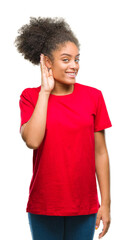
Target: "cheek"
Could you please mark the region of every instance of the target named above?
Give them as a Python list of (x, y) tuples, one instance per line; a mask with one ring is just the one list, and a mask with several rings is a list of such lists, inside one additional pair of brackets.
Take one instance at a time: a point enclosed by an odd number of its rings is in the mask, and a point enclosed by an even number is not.
[(65, 76), (66, 66), (62, 64), (61, 65), (54, 68), (53, 71), (53, 75), (56, 76)]

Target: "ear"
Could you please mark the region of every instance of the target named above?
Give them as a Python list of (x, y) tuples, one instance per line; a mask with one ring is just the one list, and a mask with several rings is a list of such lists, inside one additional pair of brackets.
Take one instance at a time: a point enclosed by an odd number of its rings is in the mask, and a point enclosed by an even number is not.
[(47, 68), (51, 68), (52, 66), (51, 60), (47, 57), (49, 56), (44, 56), (44, 59), (45, 65)]

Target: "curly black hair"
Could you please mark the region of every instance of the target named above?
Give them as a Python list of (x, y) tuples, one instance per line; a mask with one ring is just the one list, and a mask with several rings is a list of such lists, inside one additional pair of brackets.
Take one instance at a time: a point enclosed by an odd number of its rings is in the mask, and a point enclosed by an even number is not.
[(68, 23), (62, 17), (60, 18), (57, 17), (53, 18), (45, 18), (37, 17), (39, 18), (30, 17), (30, 23), (28, 24), (23, 25), (18, 31), (19, 35), (15, 39), (14, 43), (17, 49), (24, 57), (26, 59), (33, 63), (35, 65), (39, 65), (40, 63), (40, 54), (42, 53), (47, 56), (48, 56), (52, 63), (54, 62), (53, 51), (58, 49), (62, 46), (68, 41), (73, 42), (80, 50), (80, 44), (78, 40), (72, 31)]

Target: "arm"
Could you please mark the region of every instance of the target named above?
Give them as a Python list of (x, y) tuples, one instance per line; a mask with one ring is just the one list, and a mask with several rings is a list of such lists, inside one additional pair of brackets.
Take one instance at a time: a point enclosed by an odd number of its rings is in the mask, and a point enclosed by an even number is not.
[(105, 135), (104, 130), (93, 133), (95, 136), (95, 163), (96, 173), (99, 185), (101, 196), (101, 205), (103, 206), (107, 206), (110, 208), (111, 199), (110, 194), (110, 171), (109, 162), (109, 158), (105, 141)]
[(44, 60), (44, 54), (41, 54), (40, 57), (41, 78), (41, 89), (39, 93), (38, 99), (34, 110), (32, 115), (28, 122), (21, 128), (21, 132), (23, 140), (25, 141), (27, 146), (30, 148), (37, 149), (41, 143), (44, 137), (46, 125), (47, 109), (48, 105), (48, 101), (50, 94), (50, 93), (54, 87), (54, 81), (53, 75), (51, 67), (49, 72), (48, 69)]
[(45, 93), (44, 89), (41, 87), (36, 105), (32, 115), (28, 122), (24, 125), (23, 123), (23, 128), (21, 128), (21, 134), (23, 139), (26, 143), (26, 145), (30, 148), (37, 149), (41, 143), (44, 137), (46, 124), (47, 109), (49, 96), (49, 93)]
[(102, 131), (94, 132), (95, 136), (95, 165), (97, 177), (101, 194), (101, 205), (99, 209), (97, 214), (96, 225), (96, 229), (98, 228), (100, 224), (100, 220), (104, 221), (103, 222), (103, 227), (102, 231), (99, 235), (99, 239), (103, 237), (106, 233), (107, 232), (111, 221), (110, 212), (110, 205), (111, 201), (110, 196), (110, 176), (109, 159), (106, 145), (105, 140), (105, 134), (103, 129)]

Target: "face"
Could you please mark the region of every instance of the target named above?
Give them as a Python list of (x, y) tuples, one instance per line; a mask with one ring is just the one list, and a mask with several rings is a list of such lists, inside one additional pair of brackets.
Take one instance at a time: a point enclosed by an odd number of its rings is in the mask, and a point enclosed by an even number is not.
[(66, 42), (64, 46), (55, 51), (53, 51), (54, 61), (54, 63), (48, 66), (52, 69), (54, 79), (60, 83), (71, 84), (75, 83), (75, 79), (79, 69), (79, 51), (77, 47), (74, 43), (70, 42)]

